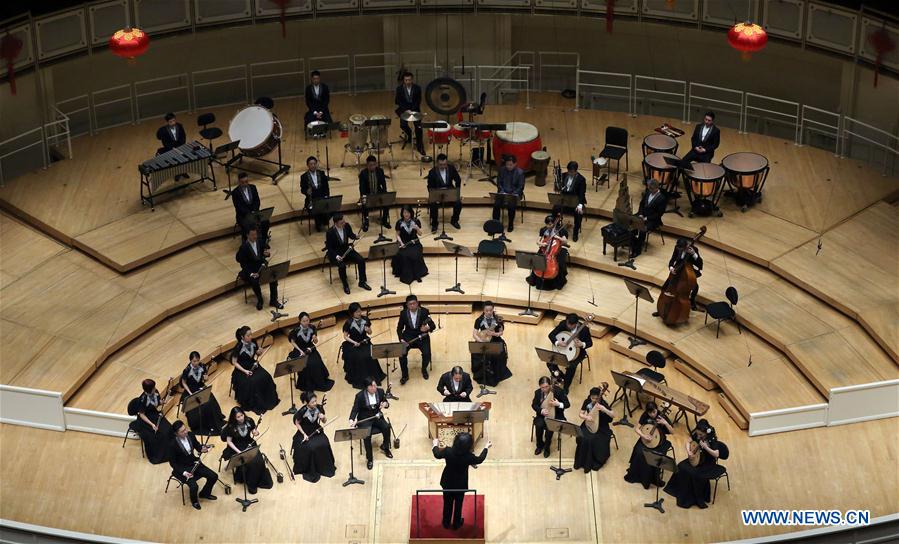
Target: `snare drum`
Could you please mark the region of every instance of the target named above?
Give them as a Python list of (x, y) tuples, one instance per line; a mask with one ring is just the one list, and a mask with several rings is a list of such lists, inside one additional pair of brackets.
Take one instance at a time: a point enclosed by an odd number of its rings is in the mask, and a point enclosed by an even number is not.
[(327, 131), (316, 134), (315, 130), (319, 127), (327, 124), (326, 122), (318, 120), (311, 122), (307, 124), (307, 134), (311, 137), (316, 139), (323, 138), (327, 135)]
[(254, 105), (245, 107), (237, 112), (230, 122), (228, 131), (231, 141), (240, 141), (239, 148), (244, 155), (251, 157), (261, 157), (270, 153), (277, 147), (281, 137), (282, 131), (281, 123), (269, 109)]
[(545, 151), (541, 150), (531, 153), (531, 164), (535, 173), (535, 186), (545, 186), (550, 158), (550, 154)]
[(349, 116), (348, 135), (348, 149), (354, 152), (360, 153), (366, 149), (368, 142), (369, 132), (364, 124), (367, 119), (366, 115), (358, 114), (353, 114)]
[(644, 138), (642, 146), (643, 155), (645, 157), (653, 153), (666, 153), (675, 154), (677, 153), (678, 145), (677, 141), (672, 137), (662, 134), (655, 133), (649, 135)]
[[(378, 147), (382, 148), (386, 147), (389, 142), (387, 131), (389, 127), (386, 125), (379, 126), (369, 126), (369, 140), (372, 147), (378, 148)], [(370, 117), (371, 121), (388, 119), (388, 116), (377, 114)]]
[(725, 156), (721, 163), (725, 171), (725, 179), (728, 184), (736, 193), (737, 203), (741, 205), (743, 212), (750, 205), (761, 199), (761, 192), (769, 171), (769, 164), (767, 159), (759, 154), (748, 152), (739, 152)]
[(685, 171), (685, 186), (691, 205), (690, 216), (697, 215), (702, 215), (706, 216), (716, 212), (721, 215), (717, 205), (721, 192), (725, 171), (723, 167), (717, 164), (709, 163), (692, 163), (692, 171)]
[(531, 163), (531, 154), (542, 149), (542, 145), (537, 127), (528, 123), (518, 122), (506, 123), (507, 130), (497, 131), (493, 140), (493, 152), (497, 164), (502, 165), (504, 155), (514, 155), (517, 160), (518, 167), (525, 171), (529, 171)]
[(677, 175), (678, 171), (677, 167), (668, 164), (665, 159), (679, 160), (678, 156), (668, 153), (657, 152), (646, 155), (643, 161), (643, 169), (644, 179), (654, 179), (658, 181), (662, 191), (666, 193), (670, 193), (677, 189)]
[(450, 124), (444, 121), (436, 121), (442, 125), (437, 128), (429, 129), (427, 134), (432, 143), (438, 145), (448, 145), (450, 142), (452, 133)]

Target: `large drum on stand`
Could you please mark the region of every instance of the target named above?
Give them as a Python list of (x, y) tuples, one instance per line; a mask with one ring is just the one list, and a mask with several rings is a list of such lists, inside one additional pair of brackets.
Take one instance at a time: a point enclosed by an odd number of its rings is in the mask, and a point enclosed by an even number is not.
[(493, 139), (493, 153), (497, 165), (502, 165), (504, 155), (512, 155), (516, 157), (518, 167), (525, 171), (529, 171), (531, 166), (531, 154), (535, 151), (542, 150), (542, 145), (538, 130), (535, 126), (528, 123), (518, 122), (508, 122), (505, 130), (497, 131)]
[(662, 134), (655, 133), (657, 134), (650, 134), (644, 138), (642, 146), (643, 155), (645, 157), (653, 153), (664, 153), (675, 154), (677, 153), (678, 145), (677, 141), (672, 137)]
[(769, 164), (767, 158), (759, 154), (750, 152), (739, 152), (725, 156), (721, 164), (725, 171), (725, 178), (731, 189), (735, 194), (737, 204), (741, 206), (741, 211), (746, 211), (748, 207), (760, 201), (762, 197), (762, 189), (765, 183), (769, 170)]
[(673, 204), (669, 211), (680, 213), (676, 201), (681, 195), (678, 192), (678, 183), (679, 171), (677, 167), (667, 163), (665, 159), (676, 160), (680, 160), (677, 156), (670, 153), (652, 152), (645, 156), (642, 164), (644, 180), (654, 179), (658, 182), (661, 190)]
[(718, 202), (720, 198), (725, 171), (723, 167), (717, 164), (709, 163), (692, 163), (692, 170), (684, 172), (685, 187), (691, 206), (690, 216), (698, 215), (707, 216), (715, 214), (719, 217), (723, 215), (718, 206)]
[[(372, 148), (386, 148), (389, 142), (388, 135), (388, 125), (383, 125), (379, 126), (369, 126), (369, 141)], [(370, 117), (370, 121), (383, 120), (388, 119), (387, 115), (375, 114)]]
[(349, 122), (347, 127), (348, 135), (348, 140), (347, 149), (353, 153), (360, 154), (367, 148), (369, 135), (369, 130), (364, 124), (367, 119), (366, 115), (358, 114), (352, 114), (349, 118)]
[(245, 107), (237, 112), (230, 122), (228, 131), (231, 141), (240, 141), (239, 148), (242, 154), (249, 157), (263, 157), (276, 149), (280, 140), (282, 132), (282, 127), (280, 122), (269, 109), (254, 105)]

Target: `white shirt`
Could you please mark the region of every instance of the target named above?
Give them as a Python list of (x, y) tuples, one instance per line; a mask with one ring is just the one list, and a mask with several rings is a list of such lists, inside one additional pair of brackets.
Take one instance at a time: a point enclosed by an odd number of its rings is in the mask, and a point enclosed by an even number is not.
[(410, 323), (413, 327), (416, 326), (417, 322), (418, 310), (414, 311), (414, 312), (410, 310), (409, 313), (410, 319)]
[(338, 228), (337, 231), (338, 236), (341, 242), (343, 242), (345, 238), (344, 231), (342, 228)]
[(310, 169), (309, 173), (310, 175), (310, 179), (312, 183), (313, 187), (317, 188), (318, 186), (318, 171), (311, 171)]
[(316, 98), (318, 98), (320, 95), (320, 85), (313, 85), (313, 91)]
[(568, 174), (566, 183), (565, 188), (566, 191), (570, 191), (572, 188), (572, 186), (575, 178), (569, 175)]
[(455, 379), (451, 379), (452, 390), (458, 392), (460, 388), (461, 380), (457, 381)]
[(711, 129), (711, 126), (703, 126), (701, 134), (701, 141), (705, 141)]
[(178, 437), (178, 440), (184, 450), (188, 453), (192, 453), (192, 448), (189, 440), (186, 436), (183, 438)]
[(377, 398), (377, 393), (372, 394), (366, 391), (367, 401), (368, 405), (373, 407), (378, 405)]
[(412, 93), (412, 88), (411, 86), (405, 87), (404, 85), (405, 91), (405, 92), (410, 101), (411, 101)]
[(447, 179), (448, 173), (447, 169), (440, 169), (438, 171), (443, 183), (443, 185), (447, 185)]
[(659, 190), (658, 192), (654, 193), (649, 193), (648, 197), (647, 198), (647, 204), (650, 204), (660, 192)]
[(251, 242), (249, 242), (249, 244), (255, 255), (256, 254), (258, 257), (258, 249), (256, 240)]
[(250, 202), (251, 198), (249, 188), (249, 186), (244, 186), (243, 189), (243, 193), (244, 197), (247, 202)]
[(172, 137), (176, 139), (177, 137), (177, 125), (175, 126), (168, 127), (172, 135)]

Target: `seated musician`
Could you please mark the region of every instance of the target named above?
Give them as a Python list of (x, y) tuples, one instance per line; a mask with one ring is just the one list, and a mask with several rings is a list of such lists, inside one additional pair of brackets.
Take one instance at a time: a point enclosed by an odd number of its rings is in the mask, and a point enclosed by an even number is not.
[[(703, 262), (698, 249), (686, 239), (680, 237), (677, 241), (671, 257), (669, 261), (669, 271), (672, 275), (683, 266), (687, 264), (692, 266), (697, 279), (702, 275)], [(690, 294), (691, 310), (697, 310), (696, 299), (698, 292), (698, 281), (696, 285), (692, 290)], [(662, 287), (663, 292), (667, 288), (672, 276), (670, 275)], [(658, 312), (654, 312), (653, 316), (658, 316)]]
[[(209, 401), (201, 406), (186, 412), (187, 421), (191, 429), (197, 434), (204, 435), (219, 434), (224, 424), (225, 417), (215, 396), (210, 392)], [(208, 372), (207, 367), (200, 362), (200, 354), (196, 351), (192, 351), (189, 356), (189, 362), (182, 373), (180, 382), (183, 390), (181, 401), (204, 388)]]
[(691, 149), (682, 159), (686, 161), (706, 163), (711, 162), (715, 151), (720, 143), (720, 131), (714, 123), (715, 114), (711, 111), (705, 112), (703, 123), (697, 124), (694, 129), (691, 139)]
[[(178, 122), (174, 113), (169, 112), (165, 114), (164, 118), (166, 124), (158, 129), (156, 133), (156, 138), (160, 141), (161, 146), (157, 151), (157, 155), (166, 152), (183, 145), (186, 143), (186, 133), (182, 124)], [(188, 174), (179, 174), (174, 177), (176, 181), (182, 178), (187, 178)]]
[[(194, 435), (181, 420), (176, 420), (172, 427), (174, 436), (169, 445), (169, 462), (172, 469), (172, 476), (183, 484), (188, 486), (192, 507), (198, 510), (202, 509), (198, 498), (209, 500), (218, 499), (212, 493), (213, 488), (218, 479), (217, 474), (202, 463), (196, 453), (206, 453), (212, 446), (201, 445)], [(202, 489), (199, 489), (198, 479), (205, 479), (205, 483)]]
[[(586, 474), (593, 470), (599, 470), (611, 456), (610, 443), (613, 435), (609, 424), (613, 421), (614, 413), (603, 397), (609, 385), (604, 383), (603, 388), (595, 387), (591, 388), (588, 397), (583, 402), (578, 416), (584, 422), (580, 425), (582, 436), (578, 437), (574, 460), (574, 469), (583, 469)], [(598, 420), (596, 433), (592, 432), (586, 423), (594, 421)]]
[(277, 389), (271, 375), (264, 367), (258, 364), (258, 358), (260, 354), (260, 348), (252, 336), (250, 326), (243, 326), (235, 331), (236, 344), (231, 352), (230, 359), (233, 368), (231, 381), (234, 389), (235, 399), (242, 409), (261, 414), (274, 408), (280, 401), (277, 393)]
[(558, 240), (561, 245), (555, 257), (558, 268), (555, 276), (551, 277), (544, 271), (539, 275), (533, 271), (525, 281), (539, 290), (553, 290), (562, 289), (567, 282), (568, 240), (568, 230), (561, 225), (561, 214), (554, 212), (554, 214), (546, 215), (544, 222), (545, 226), (539, 231), (537, 245), (543, 255), (553, 240)]
[(636, 232), (633, 238), (629, 258), (635, 258), (641, 254), (646, 243), (647, 232), (659, 230), (663, 226), (662, 218), (667, 206), (667, 197), (660, 189), (660, 185), (657, 179), (648, 179), (646, 182), (646, 189), (641, 198), (638, 210), (637, 215), (644, 219), (646, 230)]
[(562, 176), (560, 193), (564, 195), (577, 195), (579, 204), (574, 208), (563, 208), (562, 212), (566, 214), (572, 214), (574, 218), (573, 234), (572, 241), (578, 242), (586, 204), (586, 193), (587, 183), (585, 177), (578, 172), (578, 163), (574, 161), (569, 161), (567, 165), (567, 172)]
[(238, 175), (238, 186), (232, 190), (230, 196), (235, 209), (236, 221), (240, 228), (242, 235), (242, 239), (246, 239), (248, 230), (254, 226), (259, 227), (260, 231), (259, 233), (263, 240), (268, 241), (269, 221), (262, 221), (258, 223), (256, 218), (249, 214), (260, 211), (261, 203), (257, 189), (254, 185), (249, 183), (249, 178), (246, 172), (240, 172)]
[(294, 359), (305, 356), (306, 360), (305, 367), (296, 375), (296, 388), (305, 391), (330, 391), (334, 384), (334, 380), (330, 379), (328, 369), (317, 348), (318, 340), (317, 327), (311, 324), (310, 314), (304, 311), (298, 314), (299, 325), (288, 333), (288, 340), (293, 348), (288, 355), (288, 359)]
[[(311, 156), (306, 159), (307, 168), (307, 172), (303, 173), (300, 180), (300, 191), (305, 196), (304, 209), (308, 211), (312, 209), (313, 202), (319, 199), (330, 197), (329, 178), (325, 172), (318, 169), (318, 161), (316, 157)], [(316, 232), (321, 232), (322, 227), (327, 227), (328, 219), (326, 214), (317, 214), (313, 216)]]
[(461, 366), (454, 366), (451, 370), (441, 375), (437, 387), (437, 391), (444, 396), (443, 402), (470, 402), (473, 386), (471, 378), (468, 374), (464, 372)]
[[(565, 420), (564, 410), (571, 405), (563, 389), (553, 385), (550, 377), (544, 376), (539, 379), (539, 388), (535, 390), (532, 405), (535, 415), (533, 421), (535, 427), (536, 443), (535, 455), (541, 455), (541, 451), (546, 459), (550, 455), (551, 443), (554, 433), (546, 428), (545, 417)], [(542, 407), (549, 394), (553, 395), (550, 408)]]
[(319, 71), (315, 70), (310, 73), (311, 83), (305, 87), (305, 102), (307, 110), (304, 116), (304, 126), (314, 121), (322, 121), (328, 123), (332, 122), (331, 115), (329, 109), (330, 96), (329, 87), (325, 84), (321, 82), (321, 76)]
[(729, 456), (729, 450), (726, 444), (718, 440), (714, 429), (705, 419), (701, 419), (691, 435), (691, 440), (685, 442), (684, 453), (688, 457), (679, 463), (675, 472), (663, 490), (676, 498), (678, 507), (689, 508), (695, 505), (702, 509), (707, 508), (711, 497), (711, 491), (710, 480), (721, 476), (725, 469), (717, 464), (719, 459), (726, 460)]
[[(417, 112), (421, 112), (422, 89), (417, 84), (413, 83), (413, 74), (410, 72), (404, 72), (402, 76), (402, 84), (396, 88), (395, 97), (395, 103), (396, 107), (395, 112), (398, 117), (407, 111)], [(423, 136), (422, 132), (421, 121), (414, 122), (415, 136), (415, 144), (418, 152), (422, 157), (426, 156), (423, 145)], [(411, 130), (408, 122), (400, 120), (400, 127), (403, 133), (405, 142), (409, 143), (412, 137)]]
[(428, 370), (431, 360), (430, 332), (436, 329), (436, 325), (430, 317), (428, 309), (421, 306), (416, 296), (411, 294), (406, 297), (403, 311), (400, 313), (396, 330), (399, 340), (407, 346), (407, 353), (400, 357), (401, 377), (401, 386), (409, 380), (408, 363), (408, 351), (414, 349), (420, 350), (422, 358), (422, 375), (425, 380), (429, 378)]
[(166, 400), (160, 394), (156, 387), (156, 382), (151, 379), (144, 379), (141, 384), (142, 394), (128, 403), (128, 413), (137, 417), (128, 427), (139, 435), (143, 444), (148, 461), (153, 464), (159, 464), (165, 462), (168, 458), (168, 444), (171, 434), (171, 424), (163, 414), (163, 406)]
[[(235, 406), (230, 412), (228, 421), (221, 434), (221, 438), (227, 445), (222, 454), (222, 460), (226, 462), (236, 455), (258, 445), (255, 439), (260, 435), (257, 424), (241, 407)], [(233, 476), (235, 483), (246, 483), (248, 493), (255, 494), (259, 488), (270, 490), (273, 486), (273, 480), (270, 472), (266, 466), (264, 457), (261, 451), (245, 465), (235, 471)]]
[[(358, 177), (359, 181), (359, 189), (362, 212), (362, 231), (367, 233), (369, 226), (369, 211), (367, 205), (367, 196), (372, 195), (386, 193), (387, 189), (386, 177), (383, 169), (379, 166), (377, 157), (373, 155), (369, 155), (366, 160), (366, 167), (361, 170)], [(386, 228), (390, 228), (389, 210), (385, 206), (381, 211), (381, 224)]]
[(361, 304), (354, 302), (348, 306), (349, 318), (345, 321), (342, 328), (344, 340), (340, 349), (342, 353), (345, 378), (349, 384), (355, 388), (364, 388), (368, 382), (365, 380), (374, 379), (379, 385), (386, 376), (381, 367), (379, 361), (371, 357), (371, 323), (367, 316), (363, 315)]
[[(567, 392), (571, 385), (578, 366), (587, 356), (587, 350), (594, 344), (588, 327), (583, 325), (577, 337), (570, 341), (580, 349), (576, 358), (569, 362), (568, 366), (564, 374), (563, 385), (565, 391)], [(564, 346), (564, 342), (557, 340), (557, 336), (563, 332), (571, 333), (578, 327), (580, 320), (579, 316), (575, 313), (570, 313), (548, 335), (549, 340), (556, 346)], [(553, 364), (548, 363), (547, 366), (552, 375), (558, 377), (561, 372), (558, 366)]]
[[(524, 171), (517, 167), (517, 158), (513, 155), (507, 155), (503, 157), (503, 167), (499, 169), (496, 181), (497, 193), (502, 194), (512, 194), (517, 195), (519, 199), (523, 197), (525, 182)], [(507, 230), (511, 233), (514, 229), (514, 221), (516, 213), (517, 204), (513, 203), (507, 204), (508, 218), (508, 226)], [(492, 218), (499, 221), (501, 214), (501, 205), (499, 201), (494, 202)]]
[[(358, 426), (371, 428), (373, 433), (380, 432), (382, 436), (382, 443), (380, 448), (386, 457), (393, 458), (390, 448), (390, 427), (383, 415), (383, 410), (389, 406), (384, 390), (378, 386), (378, 382), (373, 378), (368, 378), (365, 387), (356, 394), (349, 418), (349, 424), (352, 429)], [(370, 471), (373, 466), (372, 437), (370, 435), (363, 440), (367, 459), (367, 467)]]
[(398, 252), (391, 260), (392, 273), (403, 283), (409, 285), (413, 282), (422, 282), (422, 278), (428, 275), (428, 269), (424, 261), (423, 250), (420, 238), (422, 233), (420, 220), (416, 217), (411, 205), (406, 204), (401, 208), (400, 217), (395, 226), (396, 240), (400, 245)]
[[(655, 402), (650, 401), (646, 405), (643, 413), (640, 417), (638, 426), (633, 427), (638, 437), (632, 451), (627, 472), (624, 477), (625, 481), (633, 483), (641, 483), (645, 489), (649, 489), (650, 485), (664, 486), (658, 469), (647, 464), (643, 451), (649, 449), (660, 454), (665, 454), (671, 448), (671, 444), (666, 437), (674, 432), (671, 424), (660, 412)], [(655, 439), (652, 435), (653, 427), (659, 433), (658, 444), (650, 449), (646, 444), (651, 444)]]
[(322, 476), (329, 478), (334, 476), (336, 470), (334, 458), (329, 439), (325, 433), (323, 425), (326, 421), (324, 405), (318, 402), (317, 395), (311, 391), (307, 391), (300, 394), (303, 405), (295, 414), (293, 420), (297, 430), (293, 439), (293, 474), (301, 474), (303, 479), (311, 483), (317, 483)]
[[(257, 300), (256, 309), (261, 310), (263, 306), (263, 300), (260, 283), (260, 276), (263, 270), (268, 264), (268, 259), (271, 254), (268, 244), (264, 241), (259, 239), (258, 228), (252, 227), (248, 230), (246, 240), (242, 243), (236, 254), (236, 261), (241, 265), (240, 278), (251, 287)], [(269, 305), (277, 309), (284, 307), (278, 299), (278, 281), (273, 278), (269, 285)]]
[[(427, 178), (427, 189), (439, 189), (456, 188), (458, 193), (456, 201), (452, 205), (453, 209), (450, 223), (456, 230), (461, 228), (459, 221), (462, 207), (461, 198), (459, 197), (462, 183), (461, 178), (455, 166), (449, 164), (446, 154), (441, 153), (436, 156), (436, 166), (430, 169)], [(438, 203), (429, 203), (429, 210), (431, 230), (432, 234), (437, 232), (439, 215), (440, 212)]]
[[(468, 469), (471, 465), (475, 467), (486, 459), (488, 449), (492, 447), (492, 443), (488, 440), (486, 445), (478, 456), (473, 455), (474, 441), (470, 433), (464, 432), (456, 435), (451, 448), (440, 448), (438, 439), (434, 439), (432, 443), (432, 452), (435, 458), (445, 460), (445, 466), (442, 472), (440, 483), (442, 489), (447, 490), (469, 489)], [(446, 529), (457, 530), (463, 526), (462, 512), (465, 493), (453, 492), (443, 492), (442, 526)]]
[(491, 386), (496, 386), (500, 381), (510, 378), (512, 374), (508, 367), (508, 351), (502, 336), (504, 332), (504, 325), (501, 319), (495, 312), (495, 307), (492, 301), (486, 301), (483, 305), (483, 313), (475, 321), (472, 333), (472, 339), (477, 342), (494, 342), (502, 344), (503, 348), (499, 355), (484, 355), (471, 353), (471, 365), (472, 375), (481, 383)]
[(333, 217), (333, 226), (326, 232), (326, 256), (333, 266), (337, 266), (339, 275), (345, 294), (350, 294), (346, 268), (348, 263), (356, 264), (358, 268), (359, 287), (368, 290), (372, 288), (367, 284), (366, 267), (365, 260), (351, 245), (354, 241), (359, 239), (341, 213), (336, 213)]

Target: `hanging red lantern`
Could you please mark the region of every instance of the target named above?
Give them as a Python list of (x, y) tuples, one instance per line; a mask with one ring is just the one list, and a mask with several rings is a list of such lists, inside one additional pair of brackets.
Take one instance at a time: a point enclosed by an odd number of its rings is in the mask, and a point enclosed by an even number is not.
[(751, 53), (759, 51), (764, 48), (768, 39), (767, 32), (760, 26), (754, 23), (748, 22), (738, 23), (729, 29), (728, 34), (728, 43), (735, 49), (741, 52), (741, 55), (744, 60), (748, 60)]
[(15, 61), (21, 52), (23, 47), (23, 41), (7, 32), (0, 42), (0, 56), (5, 60), (7, 69), (7, 76), (9, 81), (11, 94), (16, 95), (15, 74), (14, 68), (15, 66)]
[(607, 33), (612, 33), (613, 29), (614, 5), (614, 0), (607, 0), (606, 5), (606, 29)]
[(116, 55), (128, 59), (129, 62), (133, 63), (136, 57), (143, 55), (147, 50), (149, 46), (149, 36), (142, 30), (135, 28), (128, 28), (115, 32), (109, 41), (109, 49)]
[(874, 87), (877, 87), (878, 83), (879, 68), (881, 64), (883, 56), (891, 52), (895, 49), (896, 45), (884, 27), (872, 33), (868, 37), (868, 41), (874, 49), (876, 54), (875, 60), (874, 81)]
[(276, 5), (280, 8), (280, 21), (282, 33), (282, 38), (286, 38), (286, 27), (285, 18), (287, 5), (290, 3), (290, 0), (273, 0)]

